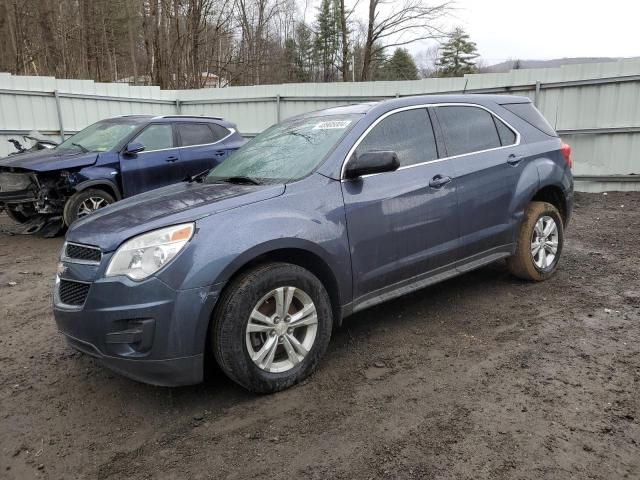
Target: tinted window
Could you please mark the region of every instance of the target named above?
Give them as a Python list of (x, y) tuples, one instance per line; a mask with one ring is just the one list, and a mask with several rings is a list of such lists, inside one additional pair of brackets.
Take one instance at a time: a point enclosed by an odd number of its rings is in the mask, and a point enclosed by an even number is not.
[(145, 146), (145, 152), (170, 148), (174, 147), (172, 127), (170, 124), (152, 124), (143, 130), (132, 142), (140, 143)]
[(401, 166), (411, 165), (435, 159), (437, 158), (437, 150), (433, 130), (426, 109), (422, 108), (400, 112), (393, 114), (383, 120), (372, 129), (358, 146), (355, 152), (356, 156), (369, 151), (396, 151)]
[(213, 132), (214, 137), (214, 141), (218, 141), (229, 135), (230, 131), (228, 129), (217, 124), (211, 123), (213, 124), (209, 124), (209, 126)]
[(514, 131), (509, 128), (506, 124), (499, 119), (494, 116), (493, 118), (500, 138), (501, 144), (505, 146), (513, 145), (516, 141), (516, 135)]
[(214, 138), (214, 134), (207, 124), (181, 123), (177, 124), (182, 146), (200, 145), (205, 144), (213, 143), (220, 138)]
[(510, 111), (528, 123), (544, 133), (551, 136), (557, 136), (557, 134), (541, 113), (540, 113), (534, 105), (530, 103), (520, 103), (516, 104), (506, 104), (501, 106)]
[(501, 145), (496, 128), (490, 113), (480, 108), (461, 106), (438, 107), (438, 118), (442, 128), (448, 155), (452, 156), (499, 147)]

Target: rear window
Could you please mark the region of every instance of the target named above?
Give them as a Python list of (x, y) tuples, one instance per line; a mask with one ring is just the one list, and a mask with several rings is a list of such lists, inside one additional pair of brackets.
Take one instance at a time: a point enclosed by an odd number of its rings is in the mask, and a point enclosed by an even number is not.
[(519, 103), (517, 104), (504, 104), (503, 107), (534, 127), (539, 130), (548, 135), (556, 137), (558, 136), (553, 128), (544, 117), (532, 103)]
[(437, 107), (437, 115), (441, 125), (448, 155), (453, 156), (496, 148), (501, 146), (501, 142), (491, 114), (485, 110), (477, 107), (458, 106)]
[(216, 137), (207, 124), (181, 123), (177, 125), (181, 141), (181, 146), (203, 145), (213, 143), (220, 139)]

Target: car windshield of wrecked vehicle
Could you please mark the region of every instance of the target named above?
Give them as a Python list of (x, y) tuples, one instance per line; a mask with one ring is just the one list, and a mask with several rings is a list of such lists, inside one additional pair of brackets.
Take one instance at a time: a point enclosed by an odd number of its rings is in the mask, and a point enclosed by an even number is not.
[(71, 137), (56, 147), (56, 150), (79, 150), (83, 152), (105, 152), (111, 150), (127, 137), (134, 130), (140, 126), (140, 122), (125, 122), (122, 118), (118, 118), (116, 123), (112, 121), (100, 121), (84, 129)]
[(334, 115), (330, 116), (298, 118), (274, 126), (257, 136), (232, 155), (232, 160), (219, 165), (209, 173), (205, 183), (212, 183), (234, 177), (246, 177), (262, 184), (286, 183), (300, 179), (310, 174), (323, 160), (339, 141), (361, 116), (357, 115)]

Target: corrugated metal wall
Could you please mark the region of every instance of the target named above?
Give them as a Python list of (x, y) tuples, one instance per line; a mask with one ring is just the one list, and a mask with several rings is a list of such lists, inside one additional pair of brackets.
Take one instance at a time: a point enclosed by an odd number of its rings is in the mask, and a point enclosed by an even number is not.
[[(400, 96), (439, 93), (508, 93), (529, 96), (561, 134), (573, 147), (576, 176), (582, 177), (581, 187), (588, 190), (601, 188), (638, 189), (640, 185), (630, 174), (640, 174), (640, 60), (622, 60), (617, 62), (577, 65), (548, 69), (517, 70), (508, 73), (468, 75), (460, 78), (428, 79), (418, 81), (316, 84), (293, 84), (178, 91), (163, 91), (156, 87), (137, 87), (120, 84), (103, 84), (80, 80), (60, 80), (44, 77), (22, 77), (0, 74), (0, 156), (12, 149), (5, 139), (28, 130), (37, 129), (51, 135), (59, 135), (60, 120), (67, 135), (103, 118), (132, 113), (219, 115), (237, 123), (241, 132), (248, 135), (254, 135), (277, 121), (300, 113), (342, 104)], [(627, 176), (623, 178), (605, 178), (611, 176)]]

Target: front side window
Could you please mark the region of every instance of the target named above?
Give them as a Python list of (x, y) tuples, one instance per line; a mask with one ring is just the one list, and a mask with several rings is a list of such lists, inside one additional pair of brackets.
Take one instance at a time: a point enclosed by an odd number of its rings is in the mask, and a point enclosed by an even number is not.
[(491, 114), (487, 111), (478, 107), (464, 106), (445, 106), (437, 108), (437, 115), (442, 128), (448, 156), (453, 156), (496, 148), (502, 146)]
[(395, 113), (383, 119), (372, 129), (354, 151), (356, 156), (373, 151), (393, 151), (397, 154), (401, 166), (409, 166), (438, 158), (435, 138), (429, 117), (425, 108), (419, 108)]
[(229, 159), (216, 167), (210, 173), (205, 181), (211, 183), (232, 177), (248, 177), (263, 183), (286, 183), (300, 179), (308, 175), (317, 168), (330, 152), (361, 117), (361, 115), (334, 115), (296, 118), (273, 126), (251, 140), (234, 153)]
[(210, 144), (215, 142), (220, 139), (215, 137), (213, 132), (207, 124), (195, 123), (179, 123), (177, 126), (181, 141), (181, 146), (189, 146)]
[(135, 130), (141, 126), (140, 122), (119, 119), (117, 120), (107, 120), (98, 122), (84, 129), (66, 140), (55, 148), (59, 150), (77, 150), (85, 152), (103, 152), (110, 151), (126, 139)]
[(172, 126), (168, 124), (151, 124), (140, 133), (132, 142), (142, 144), (145, 148), (144, 152), (148, 152), (157, 150), (173, 148), (174, 146)]

